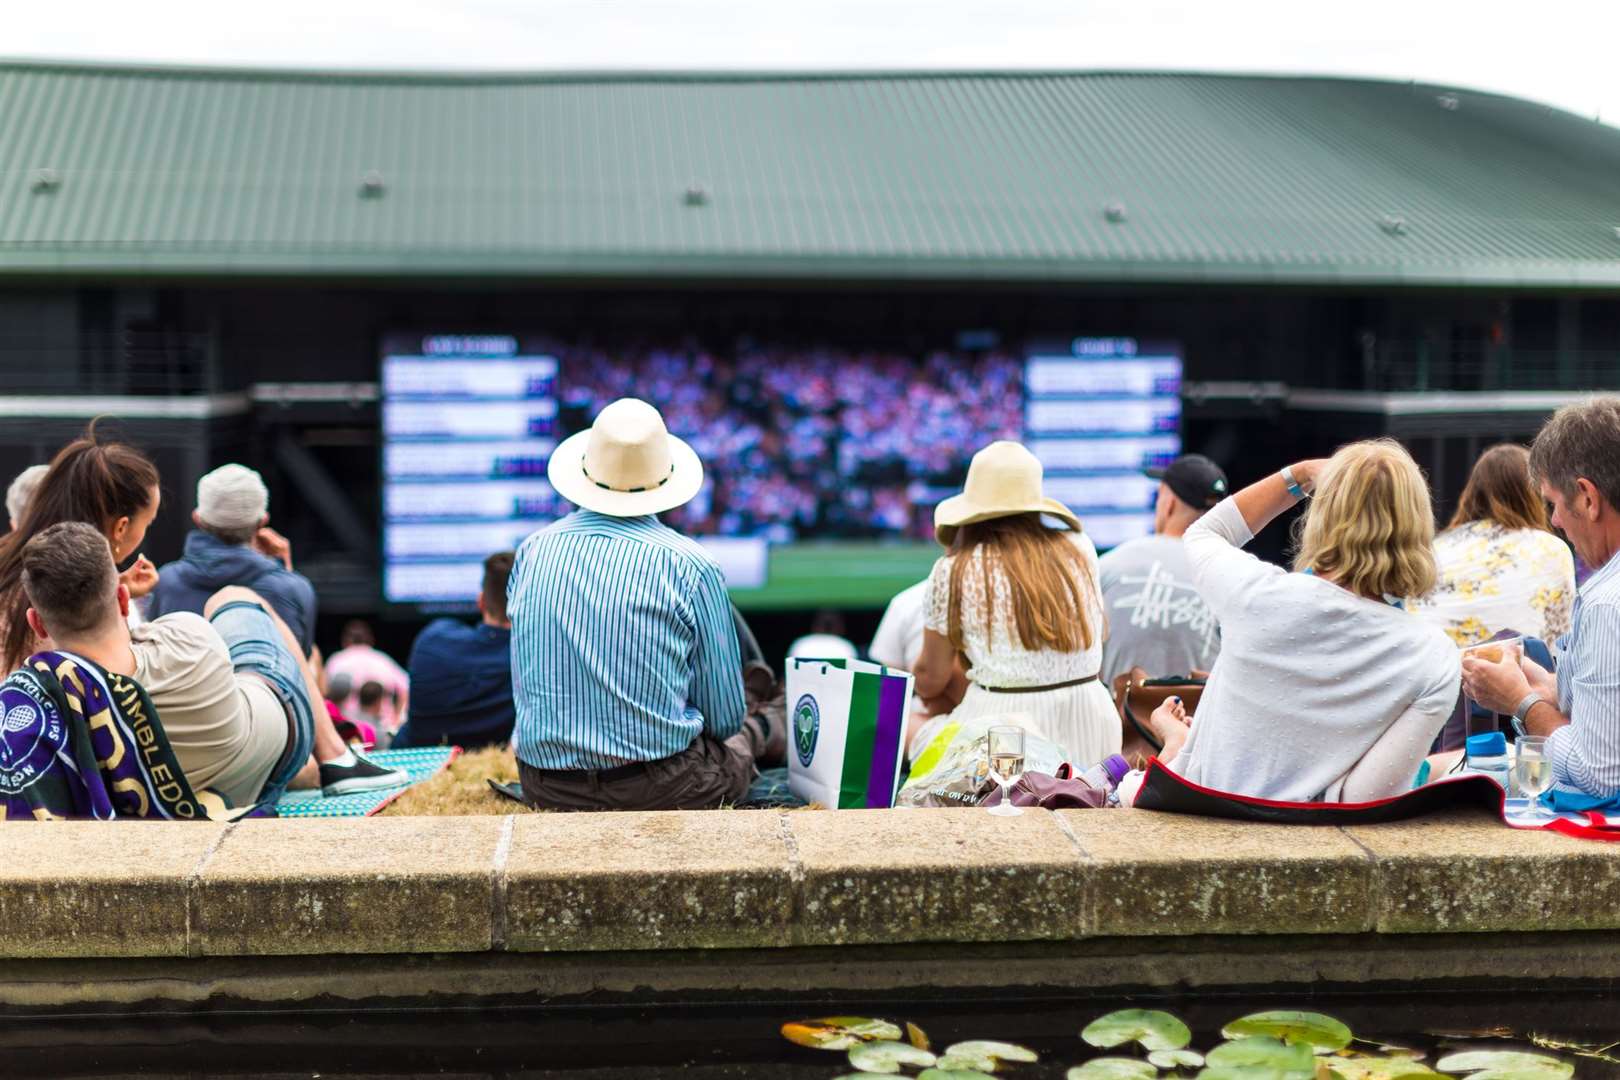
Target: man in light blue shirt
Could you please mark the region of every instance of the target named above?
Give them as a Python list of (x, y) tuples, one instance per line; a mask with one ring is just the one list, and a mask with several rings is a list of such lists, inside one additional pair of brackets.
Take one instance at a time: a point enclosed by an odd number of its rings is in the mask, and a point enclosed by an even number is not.
[(534, 806), (555, 809), (699, 809), (736, 802), (744, 795), (767, 744), (761, 719), (746, 715), (739, 646), (722, 572), (700, 545), (663, 524), (654, 516), (688, 502), (701, 488), (704, 469), (689, 445), (669, 434), (656, 408), (636, 399), (622, 399), (604, 408), (590, 429), (561, 442), (547, 465), (552, 486), (581, 509), (530, 536), (518, 550), (508, 591), (517, 753), (524, 799)]
[(1561, 408), (1538, 434), (1531, 451), (1531, 472), (1553, 510), (1552, 524), (1564, 532), (1582, 561), (1595, 569), (1577, 594), (1570, 632), (1557, 641), (1557, 676), (1512, 653), (1496, 664), (1467, 655), (1462, 663), (1467, 694), (1489, 710), (1512, 715), (1528, 734), (1546, 736), (1545, 750), (1557, 791), (1573, 798), (1561, 800), (1570, 809), (1620, 800), (1620, 557), (1620, 420), (1620, 397), (1606, 396)]

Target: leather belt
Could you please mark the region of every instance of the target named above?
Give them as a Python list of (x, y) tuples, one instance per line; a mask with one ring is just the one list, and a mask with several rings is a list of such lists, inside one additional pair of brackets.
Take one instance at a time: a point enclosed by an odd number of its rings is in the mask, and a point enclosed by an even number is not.
[(1099, 674), (1095, 673), (1091, 675), (1058, 683), (1024, 687), (991, 687), (977, 684), (981, 690), (992, 693), (1003, 694), (1024, 694), (1051, 691), (1087, 684), (1099, 680)]

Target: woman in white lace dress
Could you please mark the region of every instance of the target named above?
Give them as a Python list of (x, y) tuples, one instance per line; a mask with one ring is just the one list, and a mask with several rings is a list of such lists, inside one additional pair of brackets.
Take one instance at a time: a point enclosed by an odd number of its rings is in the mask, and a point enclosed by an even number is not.
[[(1015, 717), (1028, 730), (1064, 747), (1076, 768), (1087, 767), (1120, 750), (1121, 728), (1110, 697), (1098, 679), (1106, 627), (1098, 586), (1096, 549), (1069, 508), (1041, 494), (1041, 463), (1019, 443), (996, 442), (974, 456), (963, 494), (939, 504), (935, 515), (936, 535), (948, 553), (936, 562), (928, 582), (923, 651), (915, 667), (916, 690), (925, 700), (938, 696), (950, 682), (958, 654), (965, 659), (969, 688), (949, 718), (957, 720), (997, 715)], [(938, 718), (912, 736), (911, 751), (921, 748), (942, 722)], [(1049, 526), (1048, 519), (1057, 519), (1064, 527)]]

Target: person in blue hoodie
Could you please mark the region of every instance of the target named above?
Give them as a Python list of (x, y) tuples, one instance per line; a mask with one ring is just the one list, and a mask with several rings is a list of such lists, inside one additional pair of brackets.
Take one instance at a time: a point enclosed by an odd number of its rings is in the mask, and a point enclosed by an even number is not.
[(311, 653), (317, 612), (315, 591), (308, 579), (292, 570), (290, 543), (268, 526), (268, 490), (257, 472), (238, 464), (227, 464), (201, 477), (197, 487), (197, 506), (191, 518), (197, 527), (188, 533), (182, 558), (162, 567), (145, 615), (151, 620), (179, 610), (202, 614), (208, 598), (226, 586), (246, 587), (261, 596), (290, 628), (307, 656)]

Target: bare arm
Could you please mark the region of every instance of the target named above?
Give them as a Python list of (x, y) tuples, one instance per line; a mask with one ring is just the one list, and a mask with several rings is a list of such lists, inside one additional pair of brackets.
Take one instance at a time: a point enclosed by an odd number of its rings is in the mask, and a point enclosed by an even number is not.
[(923, 646), (913, 670), (916, 694), (926, 700), (938, 698), (950, 684), (955, 668), (955, 653), (946, 637), (931, 629), (924, 632)]
[[(1232, 497), (1251, 534), (1257, 534), (1279, 515), (1299, 502), (1288, 490), (1285, 480), (1279, 470), (1244, 488)], [(1314, 490), (1316, 479), (1327, 459), (1310, 459), (1293, 464), (1291, 470), (1296, 481), (1307, 493)]]

